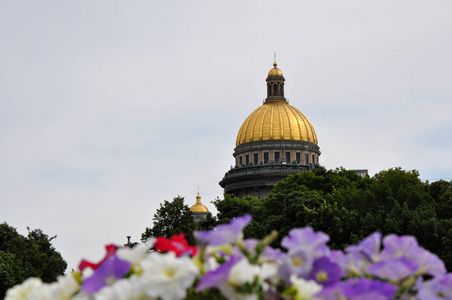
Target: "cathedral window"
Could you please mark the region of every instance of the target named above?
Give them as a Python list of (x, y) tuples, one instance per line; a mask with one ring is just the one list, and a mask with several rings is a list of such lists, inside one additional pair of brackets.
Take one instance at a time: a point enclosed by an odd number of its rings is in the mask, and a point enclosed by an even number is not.
[(316, 155), (312, 154), (312, 162), (314, 165), (315, 161), (315, 156)]
[(287, 163), (291, 163), (291, 153), (289, 152), (285, 152), (285, 158)]
[(254, 158), (253, 156), (254, 164), (254, 165), (258, 165), (258, 153), (254, 153)]
[(243, 164), (242, 156), (240, 156), (239, 159), (239, 166), (242, 166)]
[(245, 162), (248, 167), (249, 164), (249, 156), (247, 153), (245, 156)]
[(273, 86), (273, 96), (277, 96), (278, 94), (278, 87), (275, 83)]
[(268, 85), (268, 96), (271, 96), (272, 95), (271, 90), (271, 85)]
[(269, 160), (269, 153), (268, 152), (264, 152), (264, 164), (268, 164)]
[(306, 165), (309, 164), (309, 157), (308, 153), (305, 153), (305, 163)]
[(277, 163), (279, 163), (280, 159), (280, 153), (279, 152), (275, 152), (274, 155), (276, 164)]
[(296, 154), (296, 162), (299, 163), (301, 162), (301, 154), (302, 153), (298, 152)]

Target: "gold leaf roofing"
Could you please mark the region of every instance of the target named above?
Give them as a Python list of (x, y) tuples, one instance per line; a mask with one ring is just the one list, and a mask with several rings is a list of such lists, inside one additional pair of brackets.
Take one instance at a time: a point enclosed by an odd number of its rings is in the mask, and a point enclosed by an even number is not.
[(268, 140), (294, 140), (311, 142), (318, 145), (317, 137), (313, 127), (309, 120), (297, 109), (284, 101), (277, 101), (273, 102), (267, 102), (250, 114), (243, 123), (238, 133), (236, 141), (236, 145), (238, 145), (249, 142)]
[(207, 206), (206, 208), (203, 204), (199, 203), (197, 203), (193, 205), (190, 209), (191, 212), (209, 212), (207, 208)]
[(197, 201), (190, 209), (191, 212), (209, 212), (209, 211), (206, 206), (204, 206), (201, 202), (201, 198), (199, 194), (199, 192), (196, 198)]
[(274, 67), (269, 71), (268, 76), (283, 76), (283, 75), (282, 71), (278, 68), (277, 69), (277, 64), (276, 61), (273, 65)]

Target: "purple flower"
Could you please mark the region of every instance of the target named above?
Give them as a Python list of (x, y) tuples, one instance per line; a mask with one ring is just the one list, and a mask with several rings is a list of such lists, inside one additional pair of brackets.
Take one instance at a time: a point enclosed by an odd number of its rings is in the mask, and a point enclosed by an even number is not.
[(364, 278), (362, 279), (353, 279), (346, 281), (339, 282), (331, 286), (326, 287), (320, 292), (316, 294), (316, 297), (327, 300), (351, 299), (352, 300), (366, 300), (370, 299), (375, 300), (388, 300), (393, 298), (396, 291), (397, 287), (389, 283)]
[(384, 248), (381, 253), (381, 260), (394, 259), (408, 254), (411, 252), (415, 251), (420, 248), (415, 237), (411, 236), (398, 236), (394, 234), (391, 234), (384, 237), (383, 242)]
[(424, 300), (442, 300), (446, 299), (451, 300), (452, 298), (452, 272), (442, 277), (438, 277), (428, 281), (424, 282), (420, 280), (416, 283), (416, 287), (418, 291), (417, 299)]
[(277, 262), (281, 260), (285, 255), (280, 249), (275, 249), (269, 246), (266, 246), (264, 249), (263, 253), (260, 256), (261, 259), (265, 261), (270, 261)]
[(438, 256), (420, 247), (414, 251), (410, 251), (408, 255), (407, 253), (407, 258), (418, 263), (419, 268), (416, 271), (417, 274), (428, 274), (434, 276), (441, 276), (445, 275), (447, 271), (444, 263)]
[(345, 277), (347, 274), (348, 260), (344, 252), (340, 250), (331, 250), (331, 252), (329, 256), (327, 257), (329, 258), (331, 262), (335, 263), (340, 266), (341, 270), (341, 277)]
[(368, 272), (372, 275), (380, 278), (389, 280), (393, 282), (398, 282), (408, 278), (415, 275), (416, 271), (418, 268), (418, 264), (415, 262), (406, 258), (407, 257), (400, 257), (402, 258), (386, 260), (373, 265), (368, 268)]
[[(249, 253), (252, 255), (255, 255), (256, 253), (256, 247), (259, 243), (259, 240), (255, 239), (247, 239), (243, 241), (243, 245), (248, 252)], [(234, 254), (241, 256), (245, 255), (243, 254), (241, 249), (237, 247), (235, 247), (233, 253)]]
[[(259, 242), (257, 239), (248, 239), (243, 241), (243, 245), (250, 255), (255, 255), (256, 253), (255, 249)], [(243, 257), (246, 255), (242, 251), (242, 249), (238, 247), (234, 247), (233, 250), (232, 255)]]
[(341, 279), (341, 270), (340, 266), (335, 263), (331, 262), (329, 258), (325, 257), (322, 257), (315, 260), (313, 264), (313, 268), (309, 275), (307, 279), (310, 280), (314, 280), (320, 284), (326, 286), (330, 285), (337, 282)]
[(344, 256), (343, 258), (337, 261), (346, 273), (347, 275), (356, 276), (362, 276), (366, 275), (368, 267), (372, 265), (372, 261), (370, 261), (368, 256), (364, 252), (357, 250), (359, 251), (353, 251)]
[(359, 252), (366, 259), (370, 262), (374, 262), (378, 261), (379, 256), (380, 252), (381, 242), (381, 233), (377, 232), (375, 232), (366, 238), (357, 245), (350, 246), (345, 249), (349, 253), (355, 253)]
[(213, 230), (207, 231), (195, 231), (194, 235), (197, 240), (203, 247), (208, 245), (212, 246), (224, 244), (228, 243), (232, 243), (241, 238), (243, 229), (247, 224), (251, 222), (251, 215), (244, 215), (246, 216), (238, 217), (233, 219), (230, 224), (222, 224), (218, 226)]
[[(265, 246), (262, 253), (259, 256), (259, 260), (260, 262), (267, 261), (277, 262), (284, 257), (285, 254), (279, 249), (275, 249), (269, 246)], [(259, 240), (255, 239), (247, 239), (243, 241), (243, 245), (248, 252), (248, 253), (252, 255), (256, 255), (256, 248), (259, 244)], [(243, 257), (244, 255), (241, 249), (237, 247), (234, 247), (233, 251), (233, 255), (239, 256)]]
[(328, 235), (322, 232), (316, 232), (310, 227), (306, 227), (299, 229), (292, 229), (287, 237), (283, 238), (281, 245), (289, 250), (296, 249), (302, 249), (306, 251), (315, 257), (325, 256), (329, 255), (330, 251), (326, 244), (330, 239)]
[(229, 274), (231, 269), (237, 262), (241, 260), (241, 257), (232, 255), (227, 262), (221, 265), (217, 269), (208, 272), (200, 279), (200, 283), (197, 287), (197, 291), (202, 291), (200, 290), (208, 289), (213, 287), (217, 287), (224, 283), (228, 280)]
[(363, 275), (367, 272), (367, 268), (373, 263), (379, 261), (380, 250), (381, 240), (381, 234), (378, 232), (372, 234), (362, 241), (357, 245), (350, 246), (346, 248), (347, 255), (338, 261), (342, 268), (348, 272), (355, 275)]
[(121, 278), (129, 271), (131, 267), (131, 263), (127, 261), (119, 259), (116, 255), (104, 262), (97, 268), (92, 276), (84, 280), (82, 284), (82, 290), (87, 293), (93, 293), (103, 288), (104, 286), (112, 284), (117, 279)]
[(386, 260), (398, 258), (404, 256), (410, 260), (418, 263), (418, 268), (416, 271), (417, 274), (429, 274), (433, 276), (441, 276), (446, 274), (446, 269), (443, 261), (441, 260), (435, 255), (419, 246), (415, 237), (411, 236), (398, 236), (394, 234), (386, 236), (383, 240), (384, 248), (381, 253), (381, 259)]
[(300, 278), (305, 278), (309, 274), (312, 269), (313, 263), (313, 258), (311, 254), (302, 249), (297, 249), (289, 251), (282, 259), (278, 271), (281, 276), (286, 282), (290, 283), (290, 276), (293, 274)]

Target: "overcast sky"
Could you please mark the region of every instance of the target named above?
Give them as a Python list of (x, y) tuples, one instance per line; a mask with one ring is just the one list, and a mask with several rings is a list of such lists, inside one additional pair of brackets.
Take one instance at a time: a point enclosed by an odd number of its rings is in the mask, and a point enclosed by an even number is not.
[(245, 119), (266, 97), (266, 77), (276, 51), (278, 65), (285, 75), (285, 96), (313, 123), (321, 151), (320, 163), (327, 168), (368, 169), (370, 174), (393, 167), (418, 170), (423, 180), (452, 179), (452, 1), (425, 1), (210, 1), (12, 1), (0, 0), (0, 222), (6, 222), (26, 235), (26, 226), (42, 229), (46, 234), (59, 236), (52, 243), (74, 269), (81, 258), (100, 260), (106, 243), (124, 244), (128, 234), (137, 242), (146, 226), (152, 226), (152, 217), (161, 203), (178, 195), (184, 196), (187, 204), (194, 205), (198, 187), (204, 204), (213, 211), (212, 200), (223, 195), (218, 183), (234, 162), (232, 155), (238, 130)]

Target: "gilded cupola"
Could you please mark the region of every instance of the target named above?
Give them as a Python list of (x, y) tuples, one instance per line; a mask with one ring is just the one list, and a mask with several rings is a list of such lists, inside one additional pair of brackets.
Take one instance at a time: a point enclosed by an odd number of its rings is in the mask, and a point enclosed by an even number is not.
[(284, 98), (284, 79), (282, 71), (277, 68), (277, 63), (275, 62), (272, 69), (269, 71), (267, 79), (267, 97), (263, 105), (250, 114), (243, 123), (238, 133), (236, 141), (236, 145), (251, 142), (269, 140), (289, 140), (304, 141), (318, 144), (317, 137), (314, 128), (308, 119), (296, 108), (288, 104), (286, 98)]
[(209, 211), (206, 206), (204, 206), (201, 202), (201, 197), (198, 192), (196, 198), (196, 202), (190, 209), (191, 212), (198, 212), (208, 213)]
[(277, 69), (277, 64), (275, 61), (273, 64), (274, 67), (268, 72), (268, 76), (283, 76), (283, 75), (282, 71), (278, 68)]
[(287, 101), (284, 97), (284, 83), (285, 79), (284, 79), (282, 71), (278, 68), (277, 69), (277, 64), (276, 61), (273, 65), (274, 67), (268, 72), (268, 76), (266, 80), (267, 84), (267, 97), (265, 102), (283, 101)]

